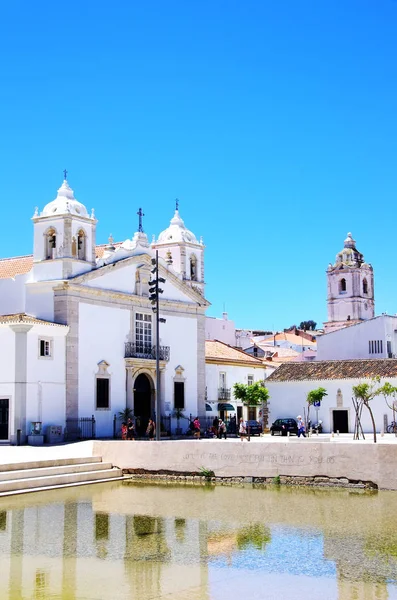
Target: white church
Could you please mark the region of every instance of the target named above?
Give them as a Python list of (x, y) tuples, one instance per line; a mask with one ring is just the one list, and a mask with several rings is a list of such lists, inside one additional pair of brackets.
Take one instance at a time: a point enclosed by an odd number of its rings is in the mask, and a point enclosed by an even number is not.
[(143, 230), (140, 210), (138, 232), (121, 244), (96, 245), (96, 216), (75, 198), (66, 177), (54, 200), (35, 212), (32, 220), (34, 232), (33, 255), (0, 260), (0, 439), (12, 443), (26, 440), (33, 422), (42, 422), (44, 432), (49, 425), (65, 427), (67, 420), (95, 416), (97, 437), (112, 437), (114, 415), (128, 406), (145, 426), (149, 418), (154, 416), (156, 393), (155, 318), (149, 296), (152, 261), (157, 249), (159, 256), (159, 276), (166, 280), (161, 297), (160, 314), (167, 322), (160, 324), (160, 380), (161, 414), (170, 414), (176, 406), (184, 407), (186, 413), (205, 414), (205, 312), (209, 304), (204, 296), (204, 245), (185, 227), (177, 206), (169, 226), (150, 242)]

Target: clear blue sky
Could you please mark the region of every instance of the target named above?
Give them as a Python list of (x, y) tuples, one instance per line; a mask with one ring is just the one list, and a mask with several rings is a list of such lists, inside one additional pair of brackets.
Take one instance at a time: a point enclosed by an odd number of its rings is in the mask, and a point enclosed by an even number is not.
[(66, 167), (77, 198), (95, 211), (98, 219), (97, 242), (104, 243), (111, 232), (117, 241), (132, 237), (137, 225), (136, 211), (141, 205), (145, 212), (144, 228), (149, 235), (164, 230), (172, 216), (176, 195), (186, 225), (205, 240), (207, 296), (212, 304), (208, 314), (220, 317), (224, 306), (238, 327), (281, 328), (311, 318), (320, 323), (326, 319), (326, 267), (342, 246), (347, 232), (351, 230), (367, 260), (375, 266), (376, 312), (397, 312), (396, 242), (397, 160), (397, 2), (393, 0), (157, 0), (135, 1), (72, 0), (67, 2), (15, 0), (2, 3), (0, 18), (1, 85), (0, 102), (0, 186), (1, 218), (0, 257), (32, 253), (32, 212), (54, 198)]

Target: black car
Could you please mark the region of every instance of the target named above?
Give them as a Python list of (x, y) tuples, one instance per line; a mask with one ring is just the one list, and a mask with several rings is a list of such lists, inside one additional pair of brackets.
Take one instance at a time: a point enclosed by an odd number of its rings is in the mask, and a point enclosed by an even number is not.
[(255, 420), (248, 420), (247, 422), (246, 420), (247, 433), (248, 431), (250, 435), (259, 435), (261, 434), (263, 430), (262, 425), (261, 423)]
[(291, 418), (284, 418), (282, 419), (278, 419), (274, 422), (270, 428), (271, 435), (278, 433), (283, 436), (287, 436), (287, 433), (293, 434), (297, 435), (298, 431), (298, 428), (296, 420)]

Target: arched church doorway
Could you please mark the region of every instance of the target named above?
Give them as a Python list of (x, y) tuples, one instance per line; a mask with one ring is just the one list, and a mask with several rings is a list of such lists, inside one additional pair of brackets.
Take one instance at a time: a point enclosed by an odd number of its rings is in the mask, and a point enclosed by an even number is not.
[(147, 427), (148, 421), (152, 416), (152, 388), (150, 380), (146, 374), (141, 373), (136, 379), (134, 385), (134, 413), (136, 421), (136, 427), (138, 435), (144, 435)]

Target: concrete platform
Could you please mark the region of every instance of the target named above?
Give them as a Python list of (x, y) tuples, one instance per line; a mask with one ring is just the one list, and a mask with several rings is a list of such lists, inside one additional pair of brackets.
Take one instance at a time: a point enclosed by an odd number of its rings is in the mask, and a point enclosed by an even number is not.
[[(18, 493), (76, 485), (109, 481), (123, 478), (122, 470), (108, 462), (103, 462), (101, 458), (96, 456), (59, 458), (49, 459), (51, 452), (47, 451), (45, 460), (37, 460), (24, 461), (23, 457), (27, 455), (27, 451), (23, 452), (18, 449), (11, 448), (6, 455), (13, 458), (14, 462), (0, 464), (0, 496)], [(76, 452), (75, 447), (63, 450), (67, 454)], [(57, 447), (54, 454), (59, 454)], [(15, 457), (13, 450), (18, 450)], [(29, 458), (33, 454), (29, 452)], [(80, 446), (80, 451), (84, 449)], [(40, 453), (42, 457), (45, 453)], [(19, 461), (15, 461), (18, 457)]]

